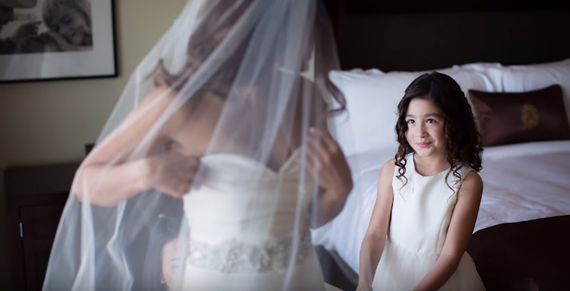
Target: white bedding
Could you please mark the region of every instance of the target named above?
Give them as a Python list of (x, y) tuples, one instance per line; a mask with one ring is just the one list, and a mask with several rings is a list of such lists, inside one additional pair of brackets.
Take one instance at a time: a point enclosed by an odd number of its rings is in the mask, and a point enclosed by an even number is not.
[[(499, 146), (486, 148), (483, 154), (483, 169), (480, 173), (484, 182), (484, 188), (481, 206), (474, 231), (502, 223), (522, 221), (561, 215), (570, 215), (570, 141), (549, 141)], [(352, 169), (355, 186), (343, 210), (335, 219), (319, 229), (313, 230), (313, 243), (322, 245), (329, 250), (335, 250), (354, 271), (358, 272), (358, 259), (361, 243), (368, 225), (376, 198), (377, 179), (383, 163), (394, 156), (395, 150), (363, 153), (348, 157), (349, 163)]]
[(483, 159), (483, 169), (480, 174), (484, 182), (484, 190), (480, 210), (474, 231), (502, 223), (513, 222), (570, 214), (570, 141), (551, 141), (549, 142), (537, 142), (493, 147), (485, 149)]

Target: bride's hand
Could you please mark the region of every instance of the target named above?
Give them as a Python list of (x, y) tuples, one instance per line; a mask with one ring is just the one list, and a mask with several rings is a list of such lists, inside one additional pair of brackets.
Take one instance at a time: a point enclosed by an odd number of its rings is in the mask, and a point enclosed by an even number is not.
[(169, 152), (155, 156), (149, 158), (146, 164), (146, 181), (150, 184), (148, 188), (152, 188), (163, 193), (176, 198), (179, 198), (188, 193), (193, 182), (196, 182), (198, 170), (200, 166), (200, 159), (196, 157), (187, 156), (175, 151), (169, 151)]
[(343, 152), (337, 142), (333, 139), (328, 130), (319, 130), (315, 128), (310, 128), (307, 140), (307, 155), (305, 161), (309, 172), (318, 180), (320, 187), (328, 193), (334, 193), (346, 197), (352, 189), (353, 185), (351, 172)]

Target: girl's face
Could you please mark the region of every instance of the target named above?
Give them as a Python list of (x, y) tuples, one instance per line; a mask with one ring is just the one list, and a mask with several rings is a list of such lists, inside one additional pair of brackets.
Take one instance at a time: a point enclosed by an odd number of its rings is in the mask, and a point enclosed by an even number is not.
[(83, 13), (72, 7), (66, 6), (62, 6), (54, 12), (50, 23), (48, 23), (48, 27), (55, 32), (63, 36), (68, 43), (79, 46), (87, 46), (92, 45), (92, 38), (91, 27), (89, 21)]
[(444, 130), (444, 124), (445, 120), (439, 109), (428, 99), (420, 98), (413, 98), (409, 104), (405, 118), (408, 128), (405, 134), (407, 141), (416, 153), (422, 157), (431, 157), (444, 156), (446, 140)]

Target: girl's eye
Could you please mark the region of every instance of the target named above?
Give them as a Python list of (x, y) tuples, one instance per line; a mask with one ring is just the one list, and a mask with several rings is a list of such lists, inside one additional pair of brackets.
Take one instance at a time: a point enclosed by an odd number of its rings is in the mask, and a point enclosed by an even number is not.
[(415, 121), (410, 119), (410, 120), (405, 121), (408, 123), (406, 124), (414, 124), (415, 122)]
[(425, 122), (428, 123), (435, 123), (435, 120), (433, 119), (429, 119)]

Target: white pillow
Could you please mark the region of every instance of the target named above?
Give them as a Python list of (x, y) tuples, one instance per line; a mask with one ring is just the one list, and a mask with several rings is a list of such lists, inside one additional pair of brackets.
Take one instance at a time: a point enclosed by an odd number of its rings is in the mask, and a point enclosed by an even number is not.
[[(491, 84), (490, 84), (493, 89), (488, 92), (504, 92), (502, 81), (502, 65), (499, 63), (485, 63), (481, 62), (479, 63), (473, 63), (461, 65), (457, 65), (453, 66), (453, 68), (466, 70), (475, 71), (479, 72), (485, 75), (489, 80)], [(467, 93), (466, 91), (463, 93)]]
[(570, 58), (562, 61), (530, 65), (522, 65), (504, 66), (500, 68), (502, 80), (502, 85), (505, 92), (521, 92), (539, 89), (555, 84), (559, 84), (562, 88), (562, 92), (564, 99), (565, 107), (569, 122), (570, 124)]
[[(397, 105), (404, 95), (404, 91), (415, 78), (428, 71), (414, 72), (393, 72), (385, 73), (376, 69), (368, 70), (355, 69), (350, 71), (332, 71), (329, 75), (330, 80), (336, 85), (345, 96), (347, 103), (347, 111), (337, 115), (329, 120), (329, 125), (333, 134), (339, 143), (347, 157), (355, 154), (388, 149), (396, 152), (398, 145), (396, 138), (395, 127), (397, 119)], [(496, 87), (484, 73), (473, 70), (464, 69), (459, 67), (435, 70), (448, 75), (458, 82), (465, 94), (469, 88), (484, 91), (495, 91)]]

